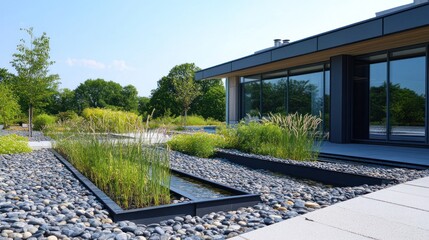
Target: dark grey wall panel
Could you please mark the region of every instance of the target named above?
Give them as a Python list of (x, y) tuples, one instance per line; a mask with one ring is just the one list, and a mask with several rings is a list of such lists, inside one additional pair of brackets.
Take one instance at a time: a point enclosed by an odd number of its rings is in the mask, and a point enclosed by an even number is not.
[(318, 50), (321, 50), (339, 46), (342, 45), (360, 41), (382, 36), (382, 19), (376, 19), (371, 21), (362, 23), (357, 25), (342, 29), (329, 33), (322, 35), (318, 37)]
[(231, 72), (231, 62), (223, 64), (216, 66), (215, 66), (211, 68), (203, 70), (203, 77), (204, 79), (209, 78), (214, 76), (219, 75), (226, 73)]
[(346, 143), (350, 142), (351, 138), (351, 91), (353, 58), (351, 56), (343, 55), (331, 57), (330, 91), (331, 95), (330, 104), (330, 142), (337, 143)]
[(417, 8), (402, 12), (389, 16), (385, 17), (384, 24), (384, 34), (388, 34), (397, 32), (426, 25), (429, 25), (429, 5), (425, 4)]
[(197, 71), (199, 72), (195, 72), (195, 79), (197, 80), (199, 80), (203, 79), (203, 71)]
[(315, 37), (302, 41), (301, 41), (294, 43), (289, 44), (283, 47), (280, 47), (272, 50), (272, 61), (275, 61), (288, 58), (297, 56), (317, 51), (317, 38)]
[(253, 55), (240, 59), (236, 60), (233, 62), (232, 63), (232, 68), (231, 66), (232, 71), (233, 71), (250, 67), (255, 66), (262, 64), (267, 63), (271, 61), (271, 51), (269, 51), (267, 52), (261, 53)]

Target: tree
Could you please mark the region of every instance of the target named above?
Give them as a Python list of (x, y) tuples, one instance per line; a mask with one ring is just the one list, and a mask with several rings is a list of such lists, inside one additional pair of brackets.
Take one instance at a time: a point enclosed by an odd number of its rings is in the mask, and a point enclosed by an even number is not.
[(121, 102), (121, 106), (125, 111), (136, 112), (138, 111), (139, 102), (138, 93), (137, 89), (132, 85), (126, 85), (128, 86), (123, 87), (121, 92), (122, 98)]
[(7, 69), (3, 68), (0, 68), (0, 83), (6, 83), (10, 82), (11, 79), (15, 77), (13, 74), (9, 73)]
[(44, 110), (48, 113), (51, 114), (57, 114), (61, 112), (72, 111), (77, 112), (78, 108), (75, 97), (75, 93), (74, 91), (67, 88), (64, 88), (53, 94), (49, 100), (49, 105), (46, 106)]
[(0, 83), (0, 123), (4, 124), (5, 126), (6, 127), (10, 125), (13, 120), (14, 119), (19, 115), (20, 111), (20, 107), (17, 100), (12, 91), (5, 83)]
[(102, 79), (97, 79), (93, 80), (89, 79), (82, 83), (75, 89), (75, 96), (79, 111), (80, 112), (89, 107), (96, 108), (105, 108), (109, 106), (119, 106), (122, 99), (121, 94), (122, 89), (121, 85), (112, 81), (106, 81)]
[(139, 115), (143, 116), (143, 120), (144, 119), (150, 114), (151, 114), (150, 103), (150, 98), (146, 97), (138, 97), (138, 111)]
[(220, 79), (209, 79), (207, 80), (197, 81), (196, 84), (200, 85), (201, 95), (197, 97), (194, 101), (192, 105), (192, 109), (191, 113), (199, 115), (205, 118), (213, 118), (220, 121), (225, 121), (225, 110), (226, 98), (225, 87)]
[(173, 95), (176, 101), (180, 104), (184, 118), (183, 119), (183, 125), (186, 125), (187, 113), (191, 107), (191, 105), (195, 98), (202, 94), (201, 93), (199, 86), (195, 83), (194, 79), (195, 73), (198, 69), (193, 63), (189, 64), (188, 62), (184, 64), (175, 66), (170, 72), (168, 76), (172, 81), (174, 88)]
[(165, 115), (165, 113), (169, 113), (173, 115), (180, 115), (180, 108), (177, 108), (178, 104), (173, 96), (174, 88), (172, 81), (173, 80), (169, 78), (164, 76), (157, 83), (157, 88), (151, 91), (151, 97), (149, 102), (150, 110), (151, 112), (154, 108), (154, 118), (159, 117)]
[(110, 108), (117, 109), (134, 112), (137, 112), (138, 108), (138, 92), (136, 88), (132, 85), (128, 85), (123, 87), (118, 83), (111, 81), (106, 81), (103, 79), (89, 79), (82, 83), (74, 90), (75, 98), (79, 112), (81, 112), (86, 108), (90, 107), (95, 108)]
[(18, 95), (23, 111), (28, 109), (29, 117), (29, 136), (32, 137), (33, 107), (44, 107), (47, 103), (47, 99), (54, 93), (57, 88), (59, 77), (57, 74), (49, 74), (49, 66), (53, 65), (55, 61), (50, 61), (50, 52), (49, 37), (47, 37), (45, 32), (39, 37), (35, 37), (33, 33), (33, 28), (21, 29), (29, 35), (30, 39), (29, 46), (27, 46), (27, 42), (23, 39), (20, 40), (20, 43), (17, 47), (17, 53), (13, 54), (13, 59), (11, 62), (17, 73), (16, 77), (10, 80), (13, 89), (16, 95)]

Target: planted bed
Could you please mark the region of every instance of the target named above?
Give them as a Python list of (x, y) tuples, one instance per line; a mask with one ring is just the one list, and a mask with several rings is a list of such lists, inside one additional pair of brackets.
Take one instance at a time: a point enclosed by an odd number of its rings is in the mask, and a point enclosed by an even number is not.
[(275, 161), (270, 160), (259, 157), (257, 155), (243, 154), (236, 153), (229, 151), (218, 150), (216, 153), (217, 157), (226, 159), (234, 163), (239, 164), (254, 169), (262, 169), (290, 176), (292, 177), (306, 179), (319, 182), (330, 185), (341, 187), (367, 185), (377, 185), (393, 183), (394, 180), (350, 173), (336, 171), (298, 164), (293, 164), (285, 162)]
[[(169, 189), (171, 194), (177, 196), (182, 196), (190, 200), (186, 202), (141, 208), (131, 209), (123, 209), (105, 193), (99, 189), (96, 185), (83, 175), (71, 164), (62, 156), (57, 151), (51, 150), (54, 154), (77, 178), (86, 187), (105, 205), (114, 221), (128, 220), (138, 223), (146, 224), (174, 218), (176, 216), (190, 215), (199, 216), (213, 212), (234, 210), (243, 207), (252, 206), (256, 204), (260, 201), (259, 195), (249, 193), (204, 179), (199, 177), (176, 170), (171, 170), (172, 176), (171, 180), (172, 184)], [(195, 193), (197, 188), (199, 193)]]

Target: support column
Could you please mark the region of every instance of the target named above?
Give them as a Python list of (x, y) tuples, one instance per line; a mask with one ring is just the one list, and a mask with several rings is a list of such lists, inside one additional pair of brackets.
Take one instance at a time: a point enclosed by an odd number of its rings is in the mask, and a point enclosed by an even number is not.
[(346, 55), (339, 55), (331, 58), (331, 73), (330, 86), (331, 90), (330, 109), (330, 141), (334, 143), (349, 143), (351, 140), (351, 132), (352, 122), (351, 124), (352, 102), (353, 64), (353, 57)]
[(239, 91), (240, 77), (230, 77), (226, 79), (226, 123), (229, 124), (234, 124), (238, 123), (239, 119)]

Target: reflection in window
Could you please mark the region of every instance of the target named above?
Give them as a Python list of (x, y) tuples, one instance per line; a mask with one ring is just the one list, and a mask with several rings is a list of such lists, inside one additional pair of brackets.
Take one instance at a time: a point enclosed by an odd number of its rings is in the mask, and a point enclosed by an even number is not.
[(370, 64), (369, 71), (369, 83), (370, 87), (369, 96), (369, 110), (370, 132), (370, 138), (379, 139), (386, 139), (386, 101), (387, 87), (386, 89), (387, 79), (387, 63), (385, 62)]
[(242, 98), (243, 108), (243, 116), (249, 115), (254, 116), (259, 116), (260, 112), (260, 86), (261, 82), (259, 81), (254, 81), (242, 85), (243, 91), (243, 95), (242, 93), (243, 99)]
[(286, 100), (286, 96), (287, 78), (283, 77), (284, 78), (278, 78), (266, 80), (262, 80), (262, 93), (263, 99), (262, 103), (263, 115), (267, 115), (269, 113), (286, 113), (285, 104)]
[(390, 82), (389, 89), (391, 98), (389, 107), (390, 112), (391, 136), (415, 136), (425, 137), (425, 104), (426, 100), (425, 87), (425, 77), (426, 61), (424, 56), (420, 57), (410, 58), (405, 59), (395, 60), (390, 62)]
[(326, 70), (325, 73), (325, 84), (324, 88), (325, 90), (324, 97), (324, 101), (323, 105), (324, 105), (323, 117), (324, 131), (325, 133), (329, 133), (330, 129), (330, 118), (329, 120), (330, 112), (330, 70)]
[(315, 72), (317, 73), (312, 73), (294, 76), (290, 76), (288, 84), (288, 112), (293, 113), (297, 112), (303, 114), (308, 113), (314, 115), (319, 115), (323, 110), (323, 72)]

